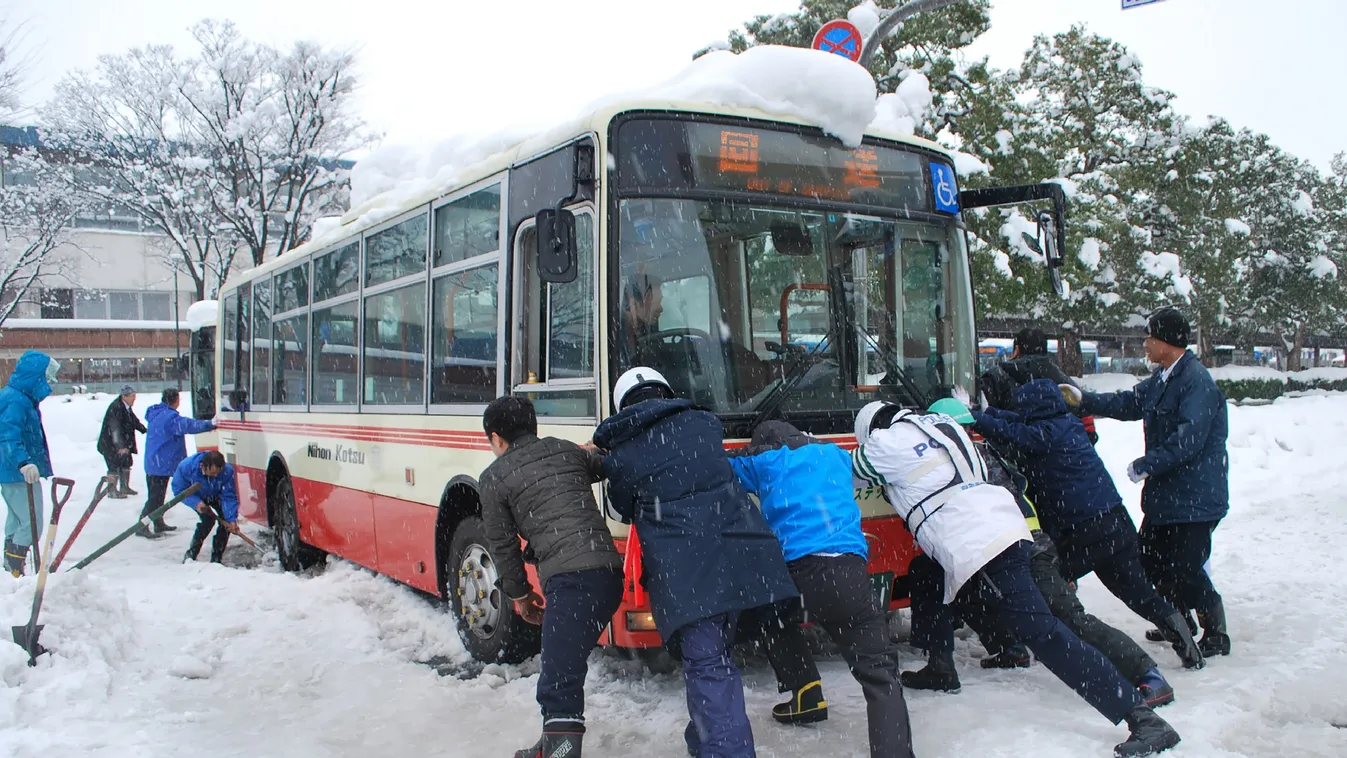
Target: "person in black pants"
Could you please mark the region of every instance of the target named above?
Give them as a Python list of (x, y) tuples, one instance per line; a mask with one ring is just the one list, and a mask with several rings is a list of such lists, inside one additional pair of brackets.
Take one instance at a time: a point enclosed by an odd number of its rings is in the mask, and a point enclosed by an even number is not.
[(219, 451), (204, 451), (187, 458), (177, 467), (172, 480), (174, 495), (182, 493), (195, 483), (201, 486), (196, 492), (184, 498), (183, 504), (197, 511), (199, 521), (183, 559), (184, 564), (196, 560), (207, 536), (216, 528), (210, 559), (212, 563), (221, 563), (230, 535), (239, 533), (237, 522), (239, 504), (235, 480), (235, 471)]
[[(212, 421), (187, 418), (180, 415), (177, 410), (181, 402), (179, 390), (169, 388), (162, 391), (161, 402), (150, 407), (146, 412), (147, 425), (145, 467), (148, 495), (140, 517), (146, 517), (164, 504), (169, 482), (178, 464), (187, 457), (185, 435), (212, 431), (215, 427)], [(160, 517), (154, 524), (154, 532), (144, 525), (137, 531), (137, 535), (148, 538), (155, 538), (175, 529)]]
[[(878, 604), (867, 569), (868, 546), (861, 528), (860, 510), (854, 498), (851, 458), (841, 447), (809, 437), (784, 421), (769, 421), (756, 428), (749, 447), (730, 460), (745, 489), (757, 496), (763, 513), (781, 544), (789, 571), (810, 618), (821, 626), (838, 646), (866, 697), (871, 757), (909, 758), (913, 755), (909, 715), (899, 679), (897, 654), (890, 641), (885, 616)], [(797, 623), (779, 623), (769, 630), (764, 646), (773, 666), (796, 694), (792, 701), (773, 710), (778, 721), (789, 721), (782, 715), (807, 714), (809, 705), (824, 704), (816, 670)], [(799, 682), (812, 677), (812, 682), (803, 693)], [(804, 700), (811, 690), (817, 699)]]
[[(526, 622), (542, 626), (541, 668), (535, 694), (542, 713), (542, 735), (535, 745), (515, 753), (516, 758), (580, 757), (585, 726), (584, 690), (588, 657), (605, 626), (612, 622), (621, 601), (623, 589), (622, 565), (591, 487), (603, 478), (601, 457), (567, 440), (538, 437), (536, 411), (527, 398), (508, 396), (495, 399), (483, 413), (483, 426), (496, 459), (481, 475), (479, 485), (483, 520), (500, 575), (500, 590), (513, 600), (516, 611)], [(525, 559), (536, 563), (543, 596), (531, 589), (524, 565)], [(521, 555), (520, 539), (527, 541), (527, 550)]]
[(1028, 480), (1028, 495), (1037, 508), (1042, 525), (1060, 552), (1061, 575), (1073, 582), (1093, 571), (1107, 588), (1137, 614), (1173, 634), (1173, 646), (1186, 668), (1199, 669), (1205, 665), (1204, 658), (1178, 611), (1156, 591), (1142, 566), (1136, 529), (1109, 474), (1078, 418), (1071, 414), (1058, 385), (1046, 378), (1027, 383), (1016, 390), (1014, 412), (990, 408), (983, 412), (973, 411), (973, 429), (983, 435), (997, 451), (1003, 450)]
[[(1226, 400), (1208, 371), (1187, 348), (1191, 331), (1186, 317), (1174, 307), (1157, 309), (1148, 319), (1145, 349), (1148, 360), (1159, 365), (1154, 374), (1131, 390), (1109, 394), (1083, 393), (1069, 385), (1060, 387), (1063, 397), (1081, 411), (1115, 419), (1144, 422), (1145, 455), (1129, 464), (1128, 475), (1135, 482), (1144, 482), (1141, 503), (1144, 519), (1140, 533), (1141, 557), (1148, 577), (1168, 600), (1185, 613), (1195, 609), (1204, 634), (1199, 644), (1204, 656), (1229, 655), (1231, 647), (1223, 601), (1203, 567), (1211, 555), (1211, 536), (1229, 509), (1227, 436), (1228, 422)], [(1149, 639), (1173, 639), (1173, 631), (1160, 626)], [(1187, 619), (1187, 632), (1197, 628)]]
[(104, 457), (107, 468), (107, 478), (110, 483), (109, 498), (120, 499), (139, 493), (129, 488), (129, 473), (133, 465), (134, 454), (138, 452), (136, 432), (145, 433), (147, 429), (135, 414), (133, 407), (136, 399), (136, 391), (132, 385), (124, 385), (115, 399), (108, 406), (97, 443), (97, 450)]

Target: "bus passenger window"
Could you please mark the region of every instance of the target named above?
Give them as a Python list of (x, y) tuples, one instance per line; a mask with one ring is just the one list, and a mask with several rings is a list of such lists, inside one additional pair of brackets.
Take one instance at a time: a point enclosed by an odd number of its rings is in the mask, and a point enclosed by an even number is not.
[(253, 309), (253, 338), (252, 385), (253, 389), (251, 401), (252, 405), (268, 405), (272, 402), (270, 388), (271, 348), (271, 301), (272, 285), (270, 279), (263, 279), (253, 283), (254, 304)]
[(425, 271), (428, 222), (428, 215), (424, 213), (387, 229), (367, 236), (365, 244), (365, 283), (367, 287), (393, 281), (402, 277)]
[(313, 358), (313, 404), (318, 405), (355, 405), (357, 398), (357, 327), (359, 312), (359, 302), (352, 301), (345, 304), (314, 310), (312, 332)]
[(274, 322), (273, 360), (274, 364), (274, 396), (271, 403), (278, 405), (295, 405), (302, 406), (307, 403), (307, 346), (308, 342), (307, 315), (301, 314)]
[(424, 405), (425, 363), (425, 283), (419, 283), (382, 294), (369, 296), (365, 298), (364, 369), (364, 403), (376, 405)]
[(497, 396), (498, 314), (498, 267), (494, 264), (435, 279), (433, 293), (433, 365), (431, 391), (431, 404), (461, 403), (487, 404)]
[(435, 231), (433, 268), (496, 252), (499, 248), (500, 224), (500, 184), (480, 190), (437, 209), (435, 213)]

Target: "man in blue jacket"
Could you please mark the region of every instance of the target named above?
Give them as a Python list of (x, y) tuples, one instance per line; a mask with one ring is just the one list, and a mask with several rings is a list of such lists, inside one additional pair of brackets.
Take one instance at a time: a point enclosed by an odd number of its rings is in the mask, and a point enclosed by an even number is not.
[[(748, 449), (729, 460), (745, 489), (758, 497), (761, 511), (782, 545), (787, 566), (811, 619), (820, 625), (840, 648), (867, 701), (871, 758), (910, 758), (912, 754), (910, 721), (899, 678), (897, 653), (890, 643), (885, 615), (878, 606), (867, 569), (868, 546), (861, 528), (861, 514), (854, 497), (851, 456), (836, 445), (813, 439), (784, 421), (767, 421), (755, 430)], [(792, 661), (811, 660), (798, 624), (785, 624), (770, 632), (765, 648), (777, 672), (790, 672)], [(795, 694), (787, 709), (801, 710), (809, 704), (823, 704), (821, 685), (815, 672), (813, 682), (785, 682)]]
[(1059, 550), (1063, 575), (1072, 582), (1094, 571), (1105, 587), (1139, 615), (1174, 635), (1174, 648), (1187, 668), (1202, 668), (1205, 662), (1179, 612), (1156, 591), (1142, 566), (1135, 527), (1104, 464), (1089, 439), (1081, 421), (1070, 413), (1058, 386), (1050, 379), (1037, 379), (1020, 387), (1014, 392), (1015, 412), (989, 408), (984, 412), (973, 411), (974, 429), (1007, 454), (1028, 481), (1028, 497), (1036, 505), (1041, 525)]
[(712, 413), (694, 409), (690, 401), (675, 398), (664, 376), (645, 366), (624, 372), (615, 385), (613, 403), (618, 412), (601, 423), (594, 436), (594, 444), (605, 453), (604, 466), (612, 505), (625, 519), (634, 521), (645, 568), (641, 580), (650, 595), (655, 626), (663, 639), (681, 655), (691, 723), (685, 731), (688, 749), (701, 758), (750, 758), (755, 755), (751, 729), (745, 709), (741, 677), (729, 654), (739, 612), (799, 596), (785, 565), (780, 544), (738, 480), (724, 450), (722, 422)]
[[(1186, 318), (1176, 309), (1168, 306), (1153, 313), (1148, 320), (1145, 348), (1148, 359), (1160, 368), (1130, 391), (1099, 395), (1065, 387), (1060, 388), (1067, 401), (1096, 416), (1144, 421), (1145, 455), (1129, 465), (1129, 479), (1144, 483), (1141, 504), (1144, 517), (1140, 537), (1142, 559), (1151, 581), (1171, 602), (1185, 612), (1195, 609), (1204, 632), (1200, 646), (1205, 655), (1228, 655), (1231, 649), (1223, 603), (1203, 565), (1210, 559), (1212, 534), (1229, 509), (1227, 436), (1228, 426), (1226, 400), (1207, 370), (1188, 349), (1190, 329)], [(1166, 629), (1147, 637), (1171, 637)]]
[(222, 518), (213, 540), (210, 562), (221, 563), (230, 535), (240, 532), (237, 524), (238, 502), (234, 468), (227, 463), (220, 452), (212, 450), (198, 453), (184, 460), (178, 465), (172, 478), (172, 488), (176, 496), (195, 483), (201, 484), (200, 489), (183, 500), (183, 504), (194, 509), (198, 513), (199, 521), (183, 559), (184, 563), (195, 561), (207, 536)]
[[(187, 457), (185, 435), (209, 432), (215, 428), (213, 421), (185, 418), (178, 413), (180, 394), (178, 390), (170, 388), (161, 393), (161, 403), (151, 406), (145, 413), (148, 429), (146, 443), (145, 470), (148, 488), (148, 496), (141, 515), (142, 519), (163, 506), (170, 480), (179, 464)], [(142, 537), (154, 538), (176, 529), (165, 522), (161, 516), (154, 524), (154, 532), (142, 525), (137, 534)]]
[(30, 496), (35, 504), (37, 524), (41, 522), (43, 508), (42, 489), (37, 484), (40, 478), (53, 476), (50, 455), (39, 409), (40, 402), (51, 394), (50, 382), (54, 380), (60, 365), (44, 353), (29, 350), (20, 357), (6, 387), (0, 391), (0, 490), (7, 507), (4, 553), (4, 566), (15, 578), (23, 575), (25, 562), (32, 543), (35, 524), (29, 509)]

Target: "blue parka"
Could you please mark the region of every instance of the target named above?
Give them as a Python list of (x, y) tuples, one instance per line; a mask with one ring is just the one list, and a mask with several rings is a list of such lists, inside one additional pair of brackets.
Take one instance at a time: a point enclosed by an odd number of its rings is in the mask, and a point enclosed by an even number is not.
[(749, 609), (799, 596), (784, 562), (781, 545), (739, 482), (724, 451), (722, 422), (712, 413), (693, 409), (687, 400), (661, 400), (638, 402), (604, 421), (595, 432), (594, 441), (605, 452), (604, 471), (609, 482), (609, 497), (616, 511), (635, 522), (643, 559), (643, 584), (650, 593), (655, 626), (666, 641), (687, 624), (729, 612)]
[(145, 415), (148, 431), (146, 437), (146, 453), (144, 463), (146, 476), (168, 477), (173, 475), (178, 465), (187, 457), (185, 435), (207, 432), (215, 428), (212, 421), (202, 421), (181, 416), (175, 408), (164, 403), (158, 403), (148, 408)]
[(1143, 420), (1146, 454), (1133, 463), (1136, 472), (1149, 475), (1144, 484), (1141, 503), (1146, 523), (1160, 525), (1219, 521), (1228, 513), (1229, 502), (1227, 438), (1228, 421), (1226, 400), (1210, 374), (1192, 353), (1185, 353), (1174, 366), (1168, 381), (1163, 381), (1161, 369), (1131, 390), (1108, 394), (1083, 393), (1082, 409), (1095, 415), (1128, 421)]
[(1094, 518), (1122, 504), (1122, 499), (1103, 462), (1095, 451), (1082, 422), (1069, 411), (1055, 382), (1049, 379), (1037, 379), (1021, 386), (1014, 392), (1016, 407), (1014, 412), (990, 408), (983, 412), (974, 411), (974, 429), (985, 437), (1000, 451), (1006, 454), (1028, 481), (1028, 495), (1036, 507), (1044, 530), (1055, 538), (1065, 528)]
[(38, 404), (51, 394), (51, 388), (45, 375), (52, 359), (43, 352), (29, 350), (20, 357), (6, 387), (0, 391), (0, 483), (16, 483), (24, 481), (18, 469), (29, 463), (36, 465), (42, 477), (52, 477), (50, 454)]
[(172, 478), (171, 484), (174, 495), (181, 493), (194, 483), (200, 483), (200, 489), (183, 500), (182, 504), (194, 509), (203, 501), (218, 505), (227, 523), (236, 523), (239, 505), (235, 479), (235, 469), (227, 462), (220, 474), (213, 477), (207, 477), (202, 474), (200, 463), (206, 452), (199, 452), (184, 460), (178, 465)]
[(834, 444), (813, 439), (786, 422), (769, 420), (755, 431), (751, 444), (739, 455), (731, 456), (730, 462), (744, 487), (749, 493), (757, 496), (762, 513), (779, 540), (787, 562), (815, 554), (850, 554), (868, 558), (868, 547), (861, 528), (861, 513), (855, 498), (851, 455)]

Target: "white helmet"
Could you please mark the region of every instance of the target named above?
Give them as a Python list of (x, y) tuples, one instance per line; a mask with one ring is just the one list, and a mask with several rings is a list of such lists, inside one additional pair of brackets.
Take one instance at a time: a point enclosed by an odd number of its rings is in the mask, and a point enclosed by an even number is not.
[(661, 373), (649, 367), (639, 366), (630, 369), (620, 376), (614, 387), (613, 401), (615, 409), (620, 411), (623, 407), (623, 402), (630, 393), (638, 389), (656, 385), (670, 388), (669, 383)]
[(854, 431), (858, 444), (864, 444), (868, 440), (875, 417), (884, 409), (894, 404), (882, 401), (873, 401), (864, 406), (858, 413), (855, 422)]

